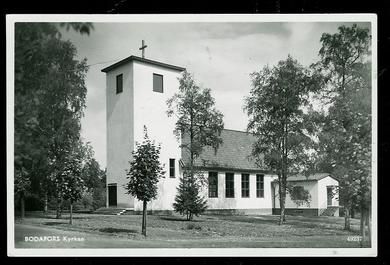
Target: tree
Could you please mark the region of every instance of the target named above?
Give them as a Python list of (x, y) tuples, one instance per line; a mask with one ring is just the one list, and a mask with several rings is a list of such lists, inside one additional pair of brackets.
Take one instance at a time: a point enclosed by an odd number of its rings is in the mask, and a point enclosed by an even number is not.
[(291, 200), (297, 205), (297, 207), (301, 206), (305, 204), (308, 206), (310, 206), (311, 198), (310, 192), (303, 187), (305, 186), (297, 186), (289, 184), (287, 186), (287, 191), (290, 195)]
[(99, 184), (93, 189), (92, 196), (92, 206), (94, 210), (95, 210), (106, 205), (106, 170), (105, 170), (101, 172), (101, 175)]
[(81, 174), (85, 185), (87, 190), (87, 191), (91, 192), (95, 189), (101, 187), (102, 179), (105, 173), (104, 172), (100, 167), (99, 163), (98, 162), (94, 157), (94, 152), (92, 147), (88, 141), (84, 146), (84, 154), (85, 154), (83, 159), (84, 163)]
[[(80, 63), (74, 59), (75, 49), (70, 42), (60, 41), (60, 33), (57, 24), (47, 23), (15, 23), (15, 103), (14, 107), (15, 119), (15, 133), (14, 137), (15, 153), (14, 159), (15, 173), (15, 180), (18, 185), (14, 187), (16, 195), (21, 195), (21, 205), (24, 205), (24, 193), (29, 192), (37, 194), (43, 192), (47, 198), (49, 183), (47, 176), (53, 173), (48, 170), (52, 168), (48, 156), (49, 143), (56, 129), (51, 128), (51, 123), (45, 118), (47, 113), (56, 116), (55, 109), (50, 109), (50, 104), (57, 106), (65, 106), (48, 100), (51, 92), (51, 97), (63, 101), (62, 93), (68, 93), (68, 104), (83, 106), (86, 90), (84, 94), (77, 94), (83, 86), (83, 82), (77, 82), (76, 78), (83, 79), (86, 66), (85, 61)], [(70, 23), (69, 27), (83, 34), (88, 34), (93, 27), (91, 23)], [(79, 84), (72, 86), (72, 90), (63, 89), (62, 83), (72, 83), (76, 82)], [(68, 26), (67, 22), (60, 26)], [(24, 215), (24, 208), (22, 207), (22, 215)]]
[[(207, 209), (207, 203), (199, 194), (199, 187), (194, 181), (190, 181), (190, 177), (184, 177), (180, 179), (179, 187), (177, 188), (178, 192), (173, 205), (175, 211), (180, 213), (182, 215), (186, 215), (187, 220), (192, 220), (194, 215), (197, 216), (202, 213)], [(188, 171), (183, 173), (184, 174), (188, 174)]]
[(360, 28), (355, 24), (351, 27), (341, 26), (338, 33), (332, 34), (324, 33), (321, 38), (322, 47), (319, 52), (320, 60), (314, 67), (326, 78), (327, 84), (319, 96), (327, 110), (317, 114), (319, 124), (318, 135), (320, 143), (321, 156), (320, 165), (327, 168), (339, 179), (340, 198), (345, 210), (345, 229), (350, 229), (350, 212), (353, 207), (359, 207), (361, 212), (361, 233), (364, 240), (364, 229), (365, 217), (370, 211), (371, 195), (371, 83), (370, 38), (368, 29)]
[(180, 147), (188, 154), (190, 164), (187, 165), (181, 181), (183, 189), (179, 188), (179, 192), (175, 200), (174, 208), (179, 212), (186, 212), (192, 220), (193, 214), (197, 215), (203, 211), (205, 203), (203, 198), (199, 197), (199, 188), (206, 182), (201, 172), (197, 172), (195, 166), (195, 161), (199, 156), (205, 146), (211, 146), (216, 150), (222, 142), (220, 135), (224, 127), (223, 118), (223, 114), (215, 108), (215, 101), (211, 94), (210, 88), (201, 88), (195, 82), (191, 74), (185, 71), (179, 81), (179, 92), (174, 94), (174, 96), (167, 101), (168, 109), (167, 113), (169, 117), (175, 115), (177, 119), (174, 132), (178, 139), (181, 143)]
[(157, 186), (159, 179), (164, 177), (164, 170), (159, 160), (161, 145), (155, 146), (157, 145), (148, 138), (146, 125), (144, 128), (144, 141), (140, 144), (136, 141), (136, 150), (132, 152), (132, 159), (130, 162), (130, 168), (127, 172), (128, 183), (124, 186), (128, 193), (135, 197), (139, 200), (143, 202), (142, 234), (146, 237), (146, 226), (147, 204), (150, 200), (156, 199), (158, 188)]
[(15, 194), (19, 194), (20, 198), (19, 198), (21, 205), (21, 218), (23, 219), (25, 216), (25, 208), (24, 199), (26, 194), (30, 189), (31, 182), (27, 175), (26, 170), (23, 168), (18, 169), (20, 170), (15, 170), (15, 176), (14, 180)]
[(252, 154), (260, 167), (266, 167), (276, 173), (278, 177), (279, 187), (279, 196), (281, 213), (279, 223), (282, 224), (285, 219), (285, 201), (287, 189), (287, 178), (289, 173), (304, 172), (310, 170), (310, 152), (308, 152), (312, 145), (312, 138), (307, 129), (305, 115), (303, 107), (309, 105), (309, 98), (310, 92), (315, 91), (319, 86), (320, 80), (316, 74), (306, 69), (290, 56), (285, 60), (280, 62), (272, 68), (265, 66), (261, 71), (252, 73), (252, 88), (249, 96), (245, 100), (244, 110), (248, 113), (249, 119), (247, 130), (253, 133), (257, 138), (252, 150)]
[(82, 178), (82, 164), (84, 155), (85, 155), (82, 149), (83, 147), (79, 141), (66, 155), (65, 160), (63, 163), (63, 168), (60, 172), (59, 177), (56, 178), (56, 181), (60, 180), (58, 184), (58, 189), (64, 200), (69, 200), (70, 204), (70, 216), (69, 223), (72, 224), (73, 218), (72, 219), (73, 207), (73, 203), (81, 199), (82, 193), (84, 190), (84, 182)]
[(85, 152), (84, 163), (81, 174), (85, 187), (85, 191), (83, 195), (84, 208), (91, 207), (95, 210), (96, 209), (104, 206), (105, 204), (106, 185), (105, 184), (105, 171), (101, 169), (99, 163), (94, 157), (94, 153), (92, 148), (87, 141), (85, 148)]

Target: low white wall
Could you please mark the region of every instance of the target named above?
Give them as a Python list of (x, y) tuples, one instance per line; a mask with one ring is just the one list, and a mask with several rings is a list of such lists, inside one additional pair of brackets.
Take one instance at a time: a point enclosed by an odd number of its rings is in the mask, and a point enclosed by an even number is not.
[[(304, 209), (317, 208), (319, 207), (318, 194), (318, 182), (316, 181), (298, 181), (289, 183), (295, 186), (303, 186), (305, 190), (309, 191), (311, 198), (311, 200), (309, 204), (303, 203), (304, 204), (298, 206), (291, 198), (289, 193), (287, 193), (286, 197), (285, 208), (300, 208)], [(278, 183), (274, 183), (275, 189), (275, 208), (280, 208), (279, 197), (279, 188)], [(326, 195), (326, 190), (325, 192), (325, 197)]]
[[(328, 176), (328, 177), (322, 179), (318, 181), (319, 200), (319, 208), (323, 209), (326, 208), (327, 208), (327, 186), (338, 186), (338, 181)], [(332, 206), (339, 206), (338, 194), (332, 198)]]

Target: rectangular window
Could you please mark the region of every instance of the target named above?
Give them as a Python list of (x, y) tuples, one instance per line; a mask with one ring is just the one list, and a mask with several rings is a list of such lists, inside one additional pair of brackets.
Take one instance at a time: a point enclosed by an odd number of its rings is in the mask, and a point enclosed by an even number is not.
[(214, 198), (218, 197), (218, 172), (209, 172), (208, 185), (209, 183), (209, 198)]
[(117, 75), (116, 78), (116, 92), (117, 94), (122, 92), (123, 90), (123, 74), (119, 74), (121, 75)]
[(153, 90), (154, 92), (158, 92), (163, 93), (163, 75), (153, 73)]
[(234, 198), (234, 173), (226, 173), (225, 176), (226, 196), (225, 194), (226, 198)]
[(175, 176), (175, 159), (169, 159), (169, 176), (172, 178), (176, 177)]
[(264, 175), (258, 174), (256, 176), (256, 194), (257, 198), (264, 198)]
[(241, 179), (241, 191), (242, 195), (241, 197), (245, 198), (249, 197), (249, 174), (242, 174)]

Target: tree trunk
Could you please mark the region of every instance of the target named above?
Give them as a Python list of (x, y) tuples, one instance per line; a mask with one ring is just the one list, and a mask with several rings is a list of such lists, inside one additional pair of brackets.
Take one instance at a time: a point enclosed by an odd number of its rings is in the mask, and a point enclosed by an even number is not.
[(147, 202), (145, 199), (143, 202), (143, 211), (142, 226), (142, 233), (146, 238), (146, 223), (147, 207)]
[(282, 225), (284, 223), (285, 219), (285, 204), (284, 197), (283, 200), (282, 198), (280, 202), (281, 206), (280, 204), (281, 208), (280, 206), (281, 211), (280, 212), (279, 225)]
[(349, 208), (348, 206), (344, 206), (345, 220), (345, 224), (344, 229), (349, 231), (350, 229), (350, 213)]
[(279, 194), (280, 212), (279, 225), (282, 225), (285, 220), (285, 196), (283, 190), (283, 181), (279, 176)]
[(43, 212), (46, 213), (48, 212), (48, 196), (46, 191), (44, 198), (44, 207)]
[(69, 224), (72, 225), (72, 215), (73, 207), (73, 203), (71, 200), (70, 205), (70, 217)]
[(61, 217), (61, 212), (62, 214), (61, 207), (62, 201), (60, 197), (61, 196), (58, 196), (57, 201), (56, 215), (56, 219), (60, 219)]
[(363, 207), (361, 207), (360, 212), (361, 210), (360, 219), (360, 232), (361, 238), (360, 243), (360, 247), (363, 247), (365, 239), (365, 211)]
[(353, 218), (355, 218), (355, 211), (354, 207), (351, 207), (350, 213), (350, 217)]
[(24, 192), (21, 192), (20, 199), (21, 215), (21, 219), (24, 219), (25, 217), (25, 203)]
[(368, 213), (366, 217), (367, 229), (368, 229), (367, 236), (368, 241), (369, 245), (370, 248), (371, 246), (371, 208), (369, 205)]

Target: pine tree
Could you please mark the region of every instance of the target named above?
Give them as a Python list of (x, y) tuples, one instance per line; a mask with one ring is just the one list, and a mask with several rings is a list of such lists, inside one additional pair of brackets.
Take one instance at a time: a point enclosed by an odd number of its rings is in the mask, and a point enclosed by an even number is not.
[(191, 177), (191, 174), (185, 172), (183, 175), (183, 178), (180, 178), (180, 182), (178, 188), (177, 187), (178, 192), (175, 198), (175, 201), (173, 205), (175, 211), (187, 216), (187, 220), (192, 220), (194, 215), (197, 216), (202, 213), (207, 209), (207, 203), (205, 199), (199, 195), (199, 185), (196, 183), (195, 178)]

